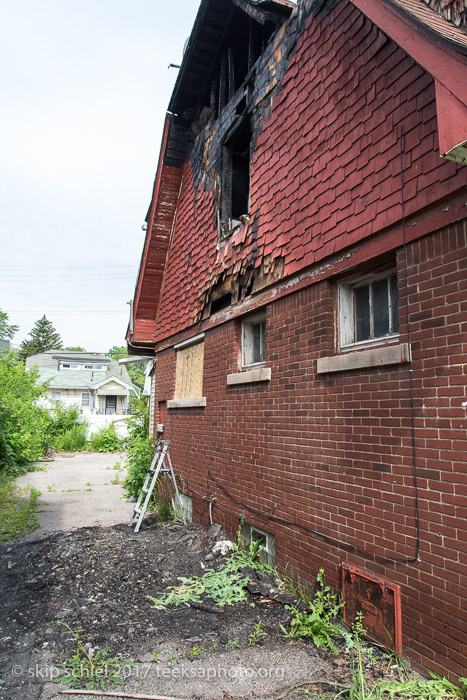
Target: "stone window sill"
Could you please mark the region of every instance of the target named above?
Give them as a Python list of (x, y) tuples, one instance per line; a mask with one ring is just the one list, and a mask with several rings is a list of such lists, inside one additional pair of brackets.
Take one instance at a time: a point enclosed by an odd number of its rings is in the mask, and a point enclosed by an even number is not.
[(271, 379), (271, 367), (263, 367), (227, 375), (227, 385), (231, 386), (250, 383), (270, 381)]
[(195, 398), (190, 398), (167, 400), (167, 409), (202, 408), (206, 406), (206, 397), (199, 397)]
[(317, 360), (317, 374), (346, 371), (390, 365), (410, 362), (411, 357), (409, 343), (373, 348), (366, 350), (350, 352), (329, 357), (324, 357)]

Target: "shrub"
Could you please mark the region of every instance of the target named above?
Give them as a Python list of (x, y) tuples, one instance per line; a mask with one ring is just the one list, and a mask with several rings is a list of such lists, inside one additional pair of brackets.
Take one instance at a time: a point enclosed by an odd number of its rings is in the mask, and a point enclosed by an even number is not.
[[(132, 411), (132, 416), (128, 421), (129, 431), (127, 451), (127, 459), (128, 473), (124, 483), (124, 487), (128, 497), (132, 497), (137, 498), (143, 485), (145, 477), (151, 463), (153, 456), (153, 452), (152, 439), (148, 436), (149, 424), (149, 409), (146, 403), (146, 397), (136, 398), (130, 400), (130, 411)], [(155, 500), (155, 494), (153, 494), (151, 501)]]
[(114, 423), (110, 423), (109, 425), (105, 426), (91, 436), (89, 447), (90, 451), (109, 452), (116, 452), (122, 450), (122, 439), (117, 434)]
[(0, 470), (11, 475), (17, 474), (20, 469), (25, 467), (41, 455), (45, 447), (48, 418), (46, 410), (37, 406), (36, 402), (45, 390), (43, 385), (37, 386), (36, 382), (38, 374), (34, 369), (26, 371), (24, 365), (13, 351), (0, 356), (0, 384), (1, 388), (0, 403)]
[(62, 434), (57, 436), (54, 441), (54, 446), (57, 451), (68, 452), (84, 451), (88, 449), (87, 436), (87, 427), (86, 423), (75, 423), (72, 427)]

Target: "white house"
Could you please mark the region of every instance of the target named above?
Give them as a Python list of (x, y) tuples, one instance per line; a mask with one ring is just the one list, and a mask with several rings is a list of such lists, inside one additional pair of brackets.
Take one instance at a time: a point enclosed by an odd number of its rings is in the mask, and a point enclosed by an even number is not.
[(58, 400), (65, 405), (75, 404), (79, 406), (83, 415), (126, 415), (128, 411), (128, 400), (131, 395), (139, 395), (139, 388), (133, 384), (125, 367), (106, 355), (89, 352), (75, 352), (60, 350), (52, 350), (31, 356), (26, 359), (26, 368), (36, 367), (39, 372), (39, 382), (48, 384), (47, 395), (42, 405), (51, 409)]

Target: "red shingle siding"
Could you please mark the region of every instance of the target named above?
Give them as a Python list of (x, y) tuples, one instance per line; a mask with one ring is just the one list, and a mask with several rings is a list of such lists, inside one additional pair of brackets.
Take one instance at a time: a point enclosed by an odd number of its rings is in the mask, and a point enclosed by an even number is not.
[(251, 220), (248, 226), (217, 252), (218, 231), (213, 208), (213, 191), (194, 186), (191, 165), (186, 166), (173, 243), (166, 270), (162, 307), (157, 320), (157, 336), (160, 340), (193, 323), (198, 310), (201, 293), (222, 270), (233, 268), (250, 257), (259, 266), (264, 255), (285, 258), (285, 277), (400, 220), (400, 138), (402, 133), (404, 192), (407, 216), (450, 194), (467, 182), (466, 168), (441, 159), (438, 152), (434, 84), (432, 78), (349, 3), (342, 2), (325, 19), (310, 18), (300, 39), (279, 92), (274, 99), (270, 116), (264, 120), (254, 153), (251, 172)]
[[(207, 503), (198, 496), (216, 495), (214, 518), (234, 531), (240, 514), (276, 536), (276, 557), (281, 569), (288, 565), (311, 581), (321, 565), (337, 587), (340, 564), (344, 558), (402, 585), (404, 646), (415, 660), (441, 672), (464, 673), (467, 648), (464, 617), (467, 606), (465, 545), (466, 539), (467, 454), (465, 392), (466, 292), (467, 284), (466, 227), (461, 224), (417, 241), (408, 248), (409, 302), (413, 359), (414, 397), (420, 514), (421, 562), (389, 563), (384, 557), (413, 559), (416, 549), (416, 525), (412, 451), (409, 365), (317, 376), (316, 358), (334, 353), (336, 286), (329, 279), (270, 304), (267, 310), (267, 365), (273, 369), (271, 383), (230, 387), (226, 385), (227, 373), (236, 372), (240, 330), (234, 320), (206, 333), (204, 379), (205, 409), (168, 410), (165, 437), (172, 440), (171, 452), (176, 471), (188, 481), (187, 493), (194, 496), (194, 517), (207, 519)], [(171, 349), (157, 354), (157, 400), (162, 401), (173, 397), (175, 351)], [(401, 326), (401, 339), (405, 340), (403, 250), (398, 250)], [(273, 514), (272, 519), (252, 517), (247, 507)], [(323, 535), (319, 538), (302, 527), (282, 524), (277, 518), (297, 523)], [(335, 540), (361, 547), (358, 551), (329, 544)], [(233, 498), (229, 498), (218, 482), (224, 485)]]

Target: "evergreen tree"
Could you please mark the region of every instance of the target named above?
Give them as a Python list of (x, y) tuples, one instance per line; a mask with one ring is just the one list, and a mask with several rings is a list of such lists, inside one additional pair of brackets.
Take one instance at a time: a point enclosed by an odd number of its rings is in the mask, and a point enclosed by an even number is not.
[(18, 351), (23, 360), (30, 356), (50, 350), (55, 349), (62, 349), (63, 347), (61, 338), (53, 326), (51, 322), (47, 320), (45, 315), (35, 323), (29, 335), (31, 340), (23, 340)]
[(8, 314), (4, 312), (0, 308), (0, 340), (11, 340), (15, 334), (19, 329), (18, 325), (9, 324)]

